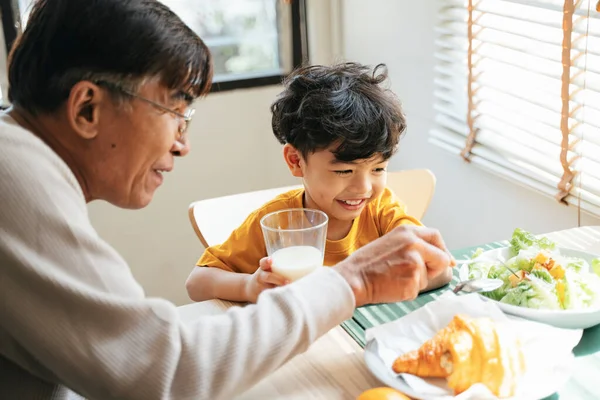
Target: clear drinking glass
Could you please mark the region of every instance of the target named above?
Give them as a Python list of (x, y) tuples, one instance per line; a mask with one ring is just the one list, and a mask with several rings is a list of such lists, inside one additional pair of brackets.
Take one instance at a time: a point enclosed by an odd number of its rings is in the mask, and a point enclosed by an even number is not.
[(292, 281), (299, 279), (323, 265), (328, 220), (328, 216), (323, 212), (318, 210), (301, 208), (276, 211), (264, 216), (260, 222), (268, 255), (273, 259), (272, 271)]

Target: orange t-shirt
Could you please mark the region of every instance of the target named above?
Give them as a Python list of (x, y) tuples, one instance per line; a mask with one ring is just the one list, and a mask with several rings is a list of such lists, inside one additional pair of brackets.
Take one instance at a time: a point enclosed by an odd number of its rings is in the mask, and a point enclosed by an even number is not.
[[(260, 220), (264, 215), (276, 211), (289, 208), (302, 208), (304, 189), (295, 189), (278, 196), (249, 215), (242, 225), (237, 228), (224, 243), (207, 248), (196, 266), (214, 267), (233, 272), (247, 273), (252, 274), (258, 269), (260, 259), (267, 255), (266, 248), (260, 224)], [(333, 241), (327, 239), (324, 260), (324, 266), (332, 266), (343, 260), (359, 248), (369, 243), (402, 224), (422, 225), (420, 221), (406, 214), (404, 205), (399, 202), (391, 190), (386, 188), (380, 196), (368, 204), (358, 218), (354, 220), (351, 229), (344, 239)]]

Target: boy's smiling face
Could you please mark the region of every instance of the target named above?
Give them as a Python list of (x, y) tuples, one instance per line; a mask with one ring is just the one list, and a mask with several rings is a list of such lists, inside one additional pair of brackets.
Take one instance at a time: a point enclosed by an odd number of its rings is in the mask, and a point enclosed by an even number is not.
[(389, 162), (378, 155), (366, 160), (358, 160), (351, 162), (338, 161), (332, 151), (336, 147), (316, 151), (305, 158), (300, 152), (288, 143), (284, 148), (284, 157), (291, 171), (294, 176), (303, 178), (306, 193), (305, 200), (305, 207), (319, 209), (327, 213), (330, 219), (330, 226), (339, 222), (349, 222), (358, 217), (368, 203), (379, 196), (385, 188), (386, 182), (386, 169)]

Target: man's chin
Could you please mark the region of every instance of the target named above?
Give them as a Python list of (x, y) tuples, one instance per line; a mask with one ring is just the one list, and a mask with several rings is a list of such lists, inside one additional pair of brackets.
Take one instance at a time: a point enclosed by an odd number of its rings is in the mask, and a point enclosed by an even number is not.
[(145, 196), (141, 197), (135, 202), (132, 203), (130, 209), (140, 209), (144, 208), (150, 204), (153, 199), (154, 195), (154, 193), (150, 194), (145, 194)]
[(154, 196), (154, 193), (143, 193), (136, 196), (131, 196), (130, 198), (122, 199), (117, 201), (113, 201), (107, 200), (107, 201), (115, 206), (123, 209), (138, 210), (144, 208), (150, 204)]

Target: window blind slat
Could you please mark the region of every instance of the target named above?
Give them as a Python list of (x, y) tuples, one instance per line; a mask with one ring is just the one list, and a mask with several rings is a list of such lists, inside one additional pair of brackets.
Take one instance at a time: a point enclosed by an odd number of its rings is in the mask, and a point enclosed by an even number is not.
[[(557, 129), (551, 129), (534, 132), (521, 129), (518, 124), (511, 120), (499, 120), (494, 118), (489, 115), (483, 115), (478, 120), (479, 126), (482, 130), (491, 132), (499, 136), (497, 140), (522, 144), (522, 146), (530, 148), (552, 157), (556, 157), (560, 151), (561, 132)], [(584, 155), (584, 162), (594, 162), (584, 168), (596, 171), (595, 175), (600, 176), (600, 145), (596, 134), (590, 137), (593, 141), (585, 139), (580, 141), (574, 148), (573, 152), (569, 153), (571, 158), (578, 154)], [(464, 137), (468, 134), (465, 123), (459, 119), (447, 113), (449, 109), (444, 109), (439, 106), (435, 109), (439, 112), (435, 120), (437, 125), (442, 126)], [(573, 135), (572, 143), (579, 138), (575, 135)]]
[[(562, 175), (562, 169), (560, 164), (551, 162), (559, 156), (560, 152), (560, 147), (546, 143), (543, 149), (534, 147), (533, 143), (524, 143), (525, 141), (518, 138), (517, 132), (513, 131), (506, 131), (499, 133), (482, 128), (478, 131), (477, 138), (477, 144), (486, 148), (493, 149), (495, 154), (520, 165), (527, 164), (558, 178)], [(447, 121), (442, 120), (439, 125), (452, 131), (451, 121)], [(454, 131), (456, 135), (463, 135), (458, 131)], [(520, 141), (521, 146), (514, 146)], [(542, 150), (546, 150), (545, 154)], [(449, 124), (445, 125), (446, 121)], [(542, 141), (537, 142), (542, 143)]]
[[(522, 99), (488, 86), (478, 92), (476, 99), (479, 103), (478, 108), (481, 114), (485, 114), (495, 117), (501, 121), (519, 121), (525, 130), (548, 132), (560, 118), (560, 106), (557, 98), (548, 97), (545, 101), (541, 96), (536, 99)], [(597, 108), (587, 106), (585, 98), (580, 102), (572, 102), (574, 108), (580, 104), (586, 106), (574, 112), (571, 121), (571, 125), (575, 126), (577, 122), (584, 123), (591, 129), (600, 131), (600, 112)], [(451, 112), (456, 116), (464, 114), (463, 101), (466, 95), (457, 90), (450, 90), (443, 88), (446, 90), (434, 92), (435, 98), (442, 100), (456, 109)], [(582, 126), (572, 131), (575, 137), (583, 137), (585, 133)], [(600, 145), (600, 139), (597, 135), (593, 135), (588, 131), (589, 139)], [(588, 98), (587, 103), (593, 103)], [(540, 106), (541, 102), (548, 102)], [(595, 97), (600, 97), (597, 93)]]
[[(560, 90), (560, 80), (535, 74), (521, 69), (506, 66), (502, 68), (487, 68), (477, 81), (479, 86), (488, 87), (501, 92), (519, 97), (529, 97), (551, 103), (559, 101), (556, 97), (556, 93)], [(466, 79), (452, 74), (454, 71), (439, 69), (443, 67), (434, 68), (440, 75), (433, 80), (437, 88), (451, 91), (455, 95), (466, 96)], [(580, 105), (600, 112), (600, 91), (588, 86), (583, 91), (581, 86), (572, 84), (570, 90), (574, 106)], [(511, 76), (511, 79), (503, 79), (502, 71)], [(555, 110), (556, 105), (550, 109)]]
[[(503, 65), (520, 69), (560, 80), (562, 70), (559, 50), (552, 55), (540, 56), (491, 43), (487, 43), (477, 49), (477, 58), (482, 60), (477, 61), (477, 70), (485, 70), (488, 66)], [(587, 72), (587, 74), (595, 73), (593, 79), (595, 87), (600, 88), (600, 67), (597, 62), (592, 65), (592, 61), (600, 60), (598, 56), (589, 53), (587, 57), (576, 57), (580, 52), (572, 51), (574, 62), (572, 66), (574, 79), (572, 83), (580, 86), (584, 85), (582, 75), (576, 76), (577, 73)], [(463, 66), (467, 51), (465, 47), (454, 46), (451, 41), (457, 39), (438, 38), (435, 42), (439, 49), (434, 56), (451, 64), (457, 63), (456, 68)]]
[[(524, 184), (528, 187), (533, 187), (551, 196), (553, 192), (551, 188), (556, 179), (542, 174), (536, 177), (527, 176), (515, 171), (514, 169), (505, 167), (505, 166), (494, 162), (492, 157), (488, 154), (479, 146), (475, 144), (473, 156), (470, 161), (474, 164), (485, 165), (493, 168), (495, 172), (504, 177), (510, 177), (513, 182)], [(445, 133), (436, 132), (434, 129), (429, 142), (435, 145), (457, 155), (460, 155), (460, 147), (453, 142), (449, 141)]]
[[(557, 132), (557, 138), (554, 143), (502, 123), (498, 121), (481, 121), (477, 142), (487, 148), (493, 148), (496, 153), (508, 159), (519, 160), (523, 163), (528, 163), (543, 171), (554, 176), (558, 179), (562, 173), (561, 164), (551, 162), (557, 159), (560, 153), (560, 132)], [(583, 141), (576, 152), (569, 152), (570, 159), (580, 153), (592, 155), (584, 158), (574, 169), (593, 172), (587, 179), (586, 184), (592, 192), (600, 196), (600, 180), (594, 177), (600, 176), (600, 146), (594, 143)], [(462, 143), (468, 132), (462, 123), (445, 115), (441, 114), (436, 117), (436, 123), (440, 126), (445, 128), (455, 136), (454, 143)], [(520, 144), (515, 149), (515, 144)]]
[[(520, 160), (516, 159), (507, 159), (494, 149), (488, 147), (478, 143), (472, 148), (472, 153), (476, 156), (484, 158), (510, 171), (515, 174), (534, 179), (541, 183), (545, 183), (554, 187), (557, 185), (560, 179), (556, 174), (549, 173), (530, 164), (524, 163)], [(444, 132), (436, 129), (432, 130), (432, 137), (439, 141), (455, 148), (459, 148), (456, 138), (452, 139), (452, 135), (449, 131)]]
[[(527, 39), (531, 41), (555, 45), (560, 42), (562, 35), (562, 29), (559, 27), (553, 28), (542, 25), (538, 25), (535, 29), (531, 29), (531, 24), (529, 23), (491, 15), (484, 15), (484, 18), (480, 18), (474, 25), (476, 30), (481, 30), (477, 37), (481, 40), (485, 40), (492, 35), (499, 36), (497, 35), (509, 34), (517, 37)], [(463, 43), (467, 41), (464, 23), (452, 21), (446, 21), (443, 26), (436, 27), (435, 31), (440, 39), (454, 41), (456, 48), (463, 49)], [(586, 39), (574, 40), (585, 35), (585, 33), (573, 33), (573, 52), (588, 52), (589, 54), (600, 55), (600, 37), (590, 35)], [(506, 21), (495, 21), (494, 18), (502, 18)], [(447, 46), (451, 48), (455, 46)]]
[[(482, 113), (478, 118), (478, 123), (487, 129), (498, 132), (509, 131), (516, 131), (524, 137), (531, 134), (532, 140), (539, 138), (560, 147), (561, 134), (560, 129), (543, 121), (536, 121), (526, 115), (522, 115), (500, 107), (494, 107), (488, 110), (484, 104), (481, 108)], [(466, 137), (467, 131), (465, 117), (465, 107), (462, 102), (455, 102), (460, 97), (442, 90), (435, 90), (434, 97), (439, 100), (434, 104), (434, 108), (440, 118), (452, 118), (456, 127), (462, 125), (461, 131)], [(588, 122), (571, 129), (572, 142), (578, 139), (582, 139), (581, 146), (581, 152), (585, 152), (585, 157), (600, 162), (600, 137), (597, 133), (600, 129)], [(595, 110), (596, 113), (600, 119), (600, 112)], [(596, 123), (600, 126), (600, 120)]]
[[(519, 45), (510, 46), (502, 45), (501, 41), (485, 41), (474, 38), (475, 53), (477, 58), (481, 57), (525, 69), (536, 71), (552, 77), (560, 77), (561, 53), (560, 45), (552, 46), (540, 43), (523, 43)], [(439, 53), (449, 60), (463, 60), (467, 50), (467, 43), (458, 43), (458, 38), (442, 37), (437, 39), (435, 43), (440, 49)], [(583, 57), (577, 57), (582, 51), (572, 50), (572, 67), (581, 71), (588, 69), (600, 74), (600, 67), (592, 62), (599, 59), (595, 54), (588, 54), (587, 59)]]

